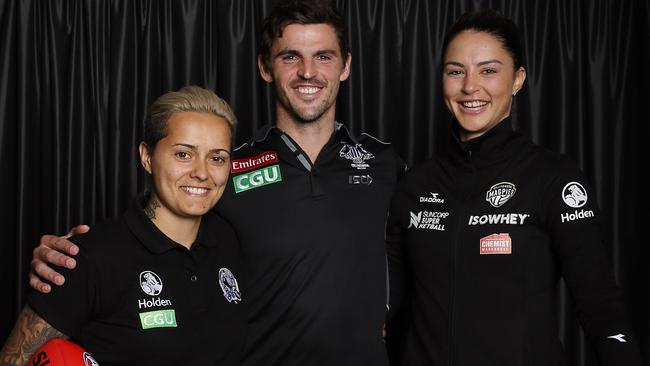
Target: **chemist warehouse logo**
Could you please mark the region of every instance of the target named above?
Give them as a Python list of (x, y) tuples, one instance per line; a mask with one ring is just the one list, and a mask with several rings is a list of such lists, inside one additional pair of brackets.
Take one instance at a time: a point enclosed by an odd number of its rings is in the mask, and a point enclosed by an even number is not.
[(445, 231), (445, 227), (444, 220), (449, 216), (449, 212), (441, 212), (422, 211), (415, 213), (410, 211), (410, 223), (408, 228), (424, 229), (429, 230)]
[(278, 163), (278, 154), (274, 151), (266, 151), (259, 155), (249, 158), (234, 160), (231, 163), (231, 174), (246, 172), (246, 173), (237, 175), (233, 177), (233, 181), (236, 193), (238, 193), (282, 181), (282, 177)]
[[(176, 317), (174, 309), (161, 309), (139, 313), (142, 329), (146, 329), (166, 327), (177, 327)], [(152, 271), (142, 271), (139, 276), (140, 287), (145, 294), (152, 296), (156, 296), (161, 294), (163, 287), (163, 283), (160, 277)], [(142, 299), (138, 300), (138, 309), (145, 309), (168, 306), (172, 306), (172, 302), (167, 299), (162, 299), (160, 296), (152, 299)]]

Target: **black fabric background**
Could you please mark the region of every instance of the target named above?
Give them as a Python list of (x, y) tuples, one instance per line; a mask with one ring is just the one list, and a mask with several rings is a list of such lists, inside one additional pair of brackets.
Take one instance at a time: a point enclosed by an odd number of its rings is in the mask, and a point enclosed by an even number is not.
[[(252, 0), (71, 1), (0, 0), (0, 340), (4, 341), (24, 302), (31, 251), (42, 233), (62, 233), (77, 223), (92, 223), (120, 214), (145, 181), (136, 159), (146, 106), (162, 93), (191, 83), (210, 88), (230, 102), (241, 121), (237, 141), (242, 143), (253, 130), (273, 119), (273, 94), (258, 75), (255, 58), (258, 28), (274, 1)], [(524, 89), (517, 97), (515, 124), (538, 144), (569, 155), (579, 163), (596, 188), (597, 198), (606, 218), (608, 246), (617, 278), (626, 293), (631, 314), (646, 360), (650, 344), (648, 246), (641, 227), (647, 225), (641, 210), (647, 184), (641, 177), (643, 162), (650, 79), (650, 3), (646, 0), (514, 0), (510, 1), (450, 0), (337, 0), (349, 24), (353, 59), (352, 74), (341, 90), (336, 117), (357, 133), (364, 131), (393, 142), (410, 165), (444, 149), (450, 121), (442, 103), (439, 82), (440, 50), (444, 34), (459, 14), (472, 9), (494, 8), (517, 21), (526, 44), (528, 78)], [(561, 285), (558, 306), (561, 336), (573, 365), (597, 364), (575, 320), (569, 296)]]

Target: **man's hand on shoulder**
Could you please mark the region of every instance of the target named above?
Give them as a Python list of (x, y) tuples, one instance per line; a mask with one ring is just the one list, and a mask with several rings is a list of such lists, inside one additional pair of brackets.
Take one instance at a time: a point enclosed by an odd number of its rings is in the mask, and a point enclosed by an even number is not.
[(65, 278), (60, 274), (52, 269), (49, 265), (54, 265), (67, 268), (72, 269), (76, 266), (76, 261), (70, 257), (76, 255), (79, 251), (79, 247), (68, 240), (71, 236), (85, 233), (89, 231), (90, 227), (86, 225), (80, 225), (72, 228), (65, 236), (43, 235), (40, 240), (40, 244), (33, 250), (33, 258), (31, 262), (31, 271), (29, 275), (29, 283), (32, 288), (43, 293), (49, 293), (51, 290), (51, 283), (55, 284), (59, 286), (65, 282)]

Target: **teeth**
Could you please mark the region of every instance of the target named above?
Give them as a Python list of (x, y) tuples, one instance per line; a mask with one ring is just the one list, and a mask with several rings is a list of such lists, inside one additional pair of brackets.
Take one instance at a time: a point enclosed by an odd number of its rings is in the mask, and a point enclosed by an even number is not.
[(321, 88), (313, 87), (299, 87), (297, 88), (298, 92), (299, 92), (303, 94), (313, 94), (319, 91), (320, 89)]
[(484, 106), (488, 104), (487, 102), (481, 101), (467, 101), (465, 102), (461, 102), (462, 106), (468, 108), (479, 108)]
[(201, 195), (207, 193), (208, 189), (204, 188), (194, 187), (182, 187), (182, 191), (183, 190), (188, 193), (197, 195)]

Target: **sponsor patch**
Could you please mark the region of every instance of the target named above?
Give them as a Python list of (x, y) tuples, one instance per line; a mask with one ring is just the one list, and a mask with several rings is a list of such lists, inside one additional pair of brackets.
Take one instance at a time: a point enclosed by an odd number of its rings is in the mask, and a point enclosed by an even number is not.
[(489, 254), (512, 254), (512, 242), (510, 237), (508, 233), (501, 233), (499, 234), (493, 234), (480, 239), (480, 255)]
[(523, 225), (526, 219), (530, 217), (530, 214), (505, 213), (507, 214), (473, 215), (469, 217), (468, 225), (472, 226), (479, 225), (487, 225), (491, 224), (495, 225), (499, 224), (512, 225)]
[(580, 183), (576, 182), (570, 182), (563, 187), (562, 195), (563, 201), (570, 207), (575, 208), (579, 208), (585, 205), (588, 199), (586, 190)]
[(275, 165), (269, 166), (249, 172), (238, 175), (233, 177), (235, 192), (238, 193), (282, 181), (282, 178), (279, 165)]
[(424, 211), (420, 211), (416, 213), (410, 211), (410, 222), (408, 228), (413, 228), (430, 230), (445, 231), (445, 227), (444, 220), (449, 216), (449, 212), (440, 212)]
[(343, 146), (339, 152), (339, 156), (347, 159), (352, 161), (351, 166), (359, 170), (364, 170), (370, 166), (365, 161), (374, 158), (374, 155), (361, 146), (361, 144), (352, 145), (342, 142)]
[(572, 213), (567, 213), (561, 214), (561, 223), (565, 223), (581, 219), (590, 218), (595, 216), (593, 211), (591, 210), (586, 210), (582, 209), (581, 211), (576, 210)]
[(429, 192), (431, 196), (423, 196), (419, 197), (419, 202), (422, 203), (445, 203), (444, 199), (440, 198), (439, 199), (438, 193)]
[(494, 185), (487, 191), (486, 196), (486, 201), (490, 203), (494, 207), (500, 207), (504, 204), (511, 198), (515, 195), (516, 191), (515, 185), (509, 182), (501, 182)]
[(155, 273), (151, 271), (142, 271), (139, 277), (141, 289), (148, 295), (153, 296), (159, 295), (161, 293), (163, 286), (162, 282), (159, 276)]
[(237, 280), (229, 269), (225, 268), (221, 268), (218, 273), (219, 279), (219, 283), (222, 290), (224, 296), (228, 302), (233, 302), (236, 304), (242, 300), (240, 291)]
[(139, 313), (142, 329), (147, 329), (169, 327), (177, 327), (177, 324), (174, 309), (167, 309), (165, 310), (161, 310)]
[(364, 175), (350, 175), (348, 179), (348, 184), (353, 185), (369, 185), (373, 182), (373, 178), (370, 174), (366, 174)]
[(273, 151), (266, 151), (254, 157), (239, 159), (231, 161), (231, 173), (239, 173), (255, 169), (264, 166), (273, 164), (278, 162), (278, 157), (277, 152)]

